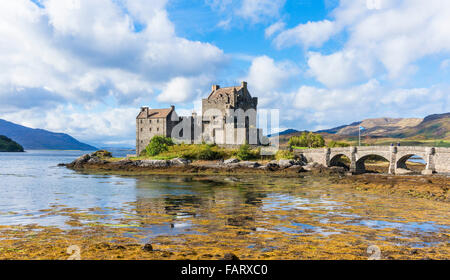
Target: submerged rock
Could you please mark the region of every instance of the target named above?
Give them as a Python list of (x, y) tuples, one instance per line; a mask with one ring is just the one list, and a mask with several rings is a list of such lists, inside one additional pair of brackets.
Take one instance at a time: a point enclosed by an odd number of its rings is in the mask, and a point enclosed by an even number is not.
[(235, 254), (231, 253), (226, 253), (224, 256), (223, 260), (239, 260), (239, 259)]
[(142, 249), (145, 251), (149, 252), (153, 251), (153, 248), (151, 244), (149, 243), (148, 243), (144, 245)]

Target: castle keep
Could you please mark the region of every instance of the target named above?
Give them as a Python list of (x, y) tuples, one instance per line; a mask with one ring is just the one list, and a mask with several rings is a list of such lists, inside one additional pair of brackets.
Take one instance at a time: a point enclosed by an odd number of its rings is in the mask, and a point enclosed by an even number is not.
[(247, 143), (254, 145), (261, 145), (262, 130), (256, 128), (257, 118), (257, 107), (258, 99), (251, 96), (247, 88), (247, 82), (242, 82), (240, 86), (226, 87), (221, 89), (219, 85), (213, 85), (211, 92), (208, 97), (202, 100), (202, 114), (199, 118), (195, 113), (188, 117), (180, 117), (176, 114), (174, 106), (167, 109), (150, 109), (147, 107), (142, 107), (136, 119), (136, 153), (139, 155), (145, 148), (153, 136), (160, 135), (173, 138), (175, 142), (194, 143), (201, 143), (203, 142), (229, 146), (240, 145)]

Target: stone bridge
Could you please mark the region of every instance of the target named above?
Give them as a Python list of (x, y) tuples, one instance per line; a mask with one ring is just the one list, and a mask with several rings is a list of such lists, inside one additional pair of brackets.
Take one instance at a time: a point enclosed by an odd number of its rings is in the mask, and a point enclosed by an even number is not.
[(365, 173), (364, 161), (374, 155), (382, 157), (389, 162), (388, 174), (398, 174), (397, 169), (406, 169), (406, 162), (413, 156), (419, 156), (427, 163), (424, 171), (423, 169), (422, 174), (443, 173), (450, 173), (450, 148), (421, 147), (415, 146), (364, 146), (356, 147), (337, 148), (324, 148), (300, 150), (294, 150), (296, 154), (305, 158), (307, 162), (315, 162), (323, 165), (329, 167), (338, 165), (341, 156), (346, 156), (351, 162), (350, 167), (350, 172), (355, 173)]

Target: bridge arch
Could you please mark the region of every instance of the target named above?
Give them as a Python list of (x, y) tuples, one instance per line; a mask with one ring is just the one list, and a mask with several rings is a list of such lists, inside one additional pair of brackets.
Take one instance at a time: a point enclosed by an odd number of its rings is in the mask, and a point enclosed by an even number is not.
[(351, 165), (351, 157), (344, 153), (337, 153), (339, 154), (330, 155), (330, 159), (329, 164), (330, 167), (335, 166), (343, 167), (345, 170), (349, 170)]
[[(389, 159), (383, 154), (371, 153), (363, 155), (356, 160), (356, 173), (363, 173), (367, 172), (365, 161), (366, 163), (366, 160), (381, 160), (386, 162), (388, 166), (384, 167), (385, 166), (381, 167), (384, 171), (384, 169), (386, 170), (382, 173), (388, 173), (389, 171)], [(371, 170), (373, 172), (377, 172), (379, 171)]]
[[(426, 156), (423, 154), (411, 153), (403, 154), (398, 156), (395, 164), (396, 170), (399, 169), (403, 169), (413, 171), (420, 172), (425, 169), (426, 169), (426, 163), (427, 165)], [(406, 163), (413, 157), (417, 157), (423, 161), (422, 167), (420, 163), (413, 166), (415, 167), (410, 166)]]

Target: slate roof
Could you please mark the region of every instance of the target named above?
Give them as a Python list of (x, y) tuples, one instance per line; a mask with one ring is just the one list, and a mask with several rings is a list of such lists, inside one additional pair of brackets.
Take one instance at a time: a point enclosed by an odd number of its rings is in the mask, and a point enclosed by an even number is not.
[(211, 92), (211, 93), (208, 97), (208, 99), (213, 98), (214, 98), (220, 94), (225, 95), (232, 95), (234, 91), (234, 88), (238, 93), (243, 87), (241, 86), (235, 86), (231, 87), (228, 87), (220, 88), (216, 90)]
[(141, 111), (137, 117), (138, 119), (142, 118), (146, 119), (167, 118), (170, 113), (171, 113), (173, 109), (171, 108), (167, 108), (163, 109), (148, 109), (148, 116), (147, 114), (147, 110), (145, 110)]

